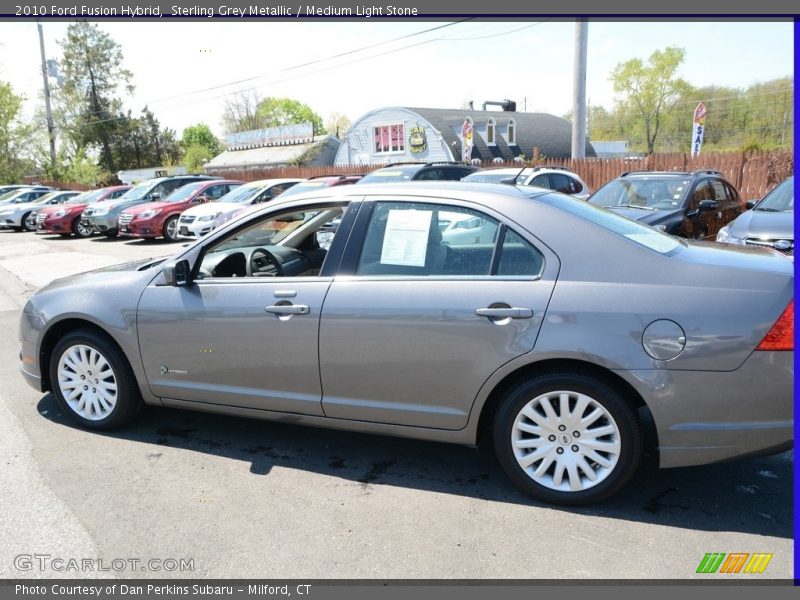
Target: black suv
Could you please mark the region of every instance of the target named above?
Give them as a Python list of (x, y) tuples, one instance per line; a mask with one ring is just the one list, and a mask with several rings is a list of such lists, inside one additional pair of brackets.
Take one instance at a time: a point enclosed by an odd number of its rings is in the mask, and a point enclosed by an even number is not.
[(474, 166), (455, 162), (406, 162), (390, 164), (380, 169), (370, 172), (357, 182), (358, 184), (379, 183), (395, 183), (407, 181), (426, 180), (440, 180), (457, 181), (480, 169)]
[(602, 187), (589, 198), (590, 203), (602, 206), (629, 218), (655, 227), (670, 234), (692, 239), (714, 239), (720, 229), (744, 211), (744, 204), (735, 188), (725, 180), (721, 172), (711, 170), (700, 170), (692, 172), (674, 172), (636, 171), (626, 172)]

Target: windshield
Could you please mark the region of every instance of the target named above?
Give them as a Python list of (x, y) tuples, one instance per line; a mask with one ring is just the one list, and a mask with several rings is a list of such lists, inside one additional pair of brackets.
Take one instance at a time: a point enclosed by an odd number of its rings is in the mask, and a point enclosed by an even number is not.
[(207, 185), (207, 182), (198, 182), (182, 186), (167, 196), (164, 200), (164, 202), (183, 202), (191, 198), (198, 190)]
[(254, 183), (242, 185), (224, 195), (216, 199), (211, 199), (210, 202), (243, 203), (248, 201), (260, 190), (264, 187), (264, 184)]
[(793, 211), (794, 193), (793, 176), (780, 184), (764, 197), (762, 201), (753, 209), (758, 211), (777, 212)]
[(328, 183), (321, 181), (308, 181), (306, 182), (302, 182), (293, 186), (280, 194), (283, 197), (298, 194), (305, 192), (311, 191), (328, 186)]
[(592, 204), (604, 207), (624, 207), (641, 208), (653, 210), (666, 210), (679, 208), (684, 194), (690, 183), (689, 179), (666, 177), (665, 178), (619, 179), (612, 181), (595, 193), (588, 201)]
[(157, 183), (151, 180), (138, 184), (119, 197), (120, 200), (137, 200), (145, 197), (156, 184)]
[(409, 181), (420, 169), (422, 165), (410, 165), (412, 166), (384, 168), (365, 175), (358, 183), (395, 183), (403, 181)]
[(89, 204), (94, 202), (98, 198), (102, 196), (104, 191), (103, 189), (99, 189), (95, 190), (89, 191), (71, 198), (66, 203), (73, 204)]

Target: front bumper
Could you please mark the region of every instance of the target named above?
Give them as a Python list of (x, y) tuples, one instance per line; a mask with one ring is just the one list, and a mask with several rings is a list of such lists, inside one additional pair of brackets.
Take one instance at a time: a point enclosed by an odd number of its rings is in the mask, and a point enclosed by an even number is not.
[(60, 217), (58, 218), (48, 217), (42, 221), (37, 219), (36, 233), (55, 233), (59, 234), (64, 233), (72, 233), (71, 224), (72, 218), (68, 217)]
[(0, 216), (0, 228), (17, 228), (21, 226), (21, 215), (13, 214), (11, 215), (4, 215)]
[(664, 468), (708, 464), (738, 458), (779, 452), (793, 446), (794, 420), (793, 410), (794, 384), (793, 352), (753, 352), (741, 367), (730, 372), (654, 370), (621, 373), (634, 378), (629, 380), (645, 399), (656, 426), (659, 444), (660, 466)]
[(206, 221), (200, 221), (196, 219), (191, 222), (187, 222), (181, 217), (178, 222), (178, 238), (180, 239), (195, 240), (206, 235), (214, 230), (214, 220)]
[(96, 232), (102, 234), (116, 234), (118, 231), (117, 215), (111, 214), (98, 216), (94, 215), (81, 217), (81, 223), (85, 226), (92, 229)]
[(41, 336), (44, 326), (42, 318), (26, 306), (23, 310), (20, 320), (19, 334), (20, 348), (19, 358), (20, 362), (20, 371), (28, 384), (39, 392), (47, 391), (43, 388), (40, 360), (40, 348)]
[(147, 219), (139, 220), (135, 219), (125, 224), (119, 222), (119, 234), (123, 236), (142, 238), (154, 238), (162, 236), (162, 221), (154, 217)]

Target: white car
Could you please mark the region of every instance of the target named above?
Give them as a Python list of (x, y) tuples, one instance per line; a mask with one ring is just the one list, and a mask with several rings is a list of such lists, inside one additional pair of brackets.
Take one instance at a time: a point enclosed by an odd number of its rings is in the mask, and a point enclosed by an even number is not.
[(560, 192), (582, 200), (588, 199), (591, 194), (590, 187), (575, 173), (563, 167), (546, 166), (548, 167), (502, 168), (481, 170), (465, 177), (461, 180), (467, 182), (498, 183), (512, 183), (516, 185), (527, 185), (545, 188)]
[(204, 236), (226, 221), (228, 217), (248, 206), (268, 201), (272, 199), (290, 187), (304, 180), (295, 178), (286, 178), (282, 179), (268, 179), (251, 182), (240, 186), (218, 199), (190, 208), (182, 213), (178, 222), (178, 239), (194, 240)]
[(35, 211), (49, 205), (61, 204), (82, 193), (77, 191), (53, 191), (35, 200), (30, 202), (10, 204), (9, 205), (0, 207), (0, 228), (8, 228), (18, 231), (22, 230), (29, 231), (34, 231), (36, 227), (35, 218)]

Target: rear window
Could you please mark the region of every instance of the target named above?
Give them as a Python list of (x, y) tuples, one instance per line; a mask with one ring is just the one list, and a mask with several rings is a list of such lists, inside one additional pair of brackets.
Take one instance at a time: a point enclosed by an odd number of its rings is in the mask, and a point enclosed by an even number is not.
[(613, 212), (586, 202), (564, 196), (548, 195), (537, 199), (572, 214), (626, 238), (651, 250), (664, 254), (668, 254), (684, 245), (675, 237), (648, 226), (621, 216)]
[(397, 167), (390, 167), (371, 172), (362, 178), (358, 183), (394, 183), (402, 181), (410, 181), (421, 167), (421, 165), (413, 165), (415, 166)]

